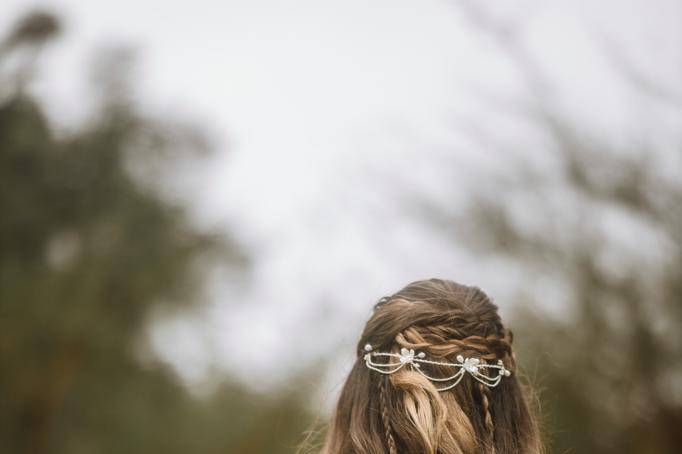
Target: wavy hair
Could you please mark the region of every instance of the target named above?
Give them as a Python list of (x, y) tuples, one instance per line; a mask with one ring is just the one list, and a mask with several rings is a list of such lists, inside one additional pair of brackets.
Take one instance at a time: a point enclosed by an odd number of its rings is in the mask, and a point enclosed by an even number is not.
[[(496, 307), (482, 290), (445, 280), (433, 279), (411, 283), (394, 295), (380, 299), (357, 345), (357, 359), (341, 392), (321, 454), (423, 454), (541, 454), (543, 450), (537, 422), (529, 408), (526, 391), (517, 380), (518, 373), (512, 348), (512, 332), (503, 326)], [(383, 352), (398, 352), (402, 348), (415, 349), (439, 361), (455, 362), (458, 355), (475, 356), (490, 362), (501, 361), (513, 373), (494, 388), (490, 388), (467, 376), (456, 386), (446, 391), (438, 391), (432, 382), (410, 368), (403, 368), (391, 375), (380, 374), (367, 368), (363, 359), (366, 343)], [(433, 366), (429, 374), (442, 377), (452, 373), (443, 366)]]

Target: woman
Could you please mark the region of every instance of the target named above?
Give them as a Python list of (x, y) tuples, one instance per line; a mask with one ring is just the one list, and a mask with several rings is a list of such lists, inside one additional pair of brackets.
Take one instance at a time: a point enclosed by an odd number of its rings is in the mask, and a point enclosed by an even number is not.
[(503, 326), (495, 306), (482, 290), (444, 280), (432, 279), (412, 283), (390, 297), (383, 298), (376, 305), (357, 346), (357, 359), (341, 393), (323, 449), (323, 454), (423, 454), (538, 454), (543, 451), (536, 422), (529, 408), (527, 396), (518, 379), (518, 372), (512, 348), (512, 333)]

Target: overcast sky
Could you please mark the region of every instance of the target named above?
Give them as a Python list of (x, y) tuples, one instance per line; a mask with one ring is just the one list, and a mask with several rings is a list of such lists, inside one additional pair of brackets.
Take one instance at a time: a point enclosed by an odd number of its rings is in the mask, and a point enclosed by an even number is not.
[[(166, 323), (154, 331), (155, 346), (191, 381), (201, 380), (205, 367), (213, 362), (246, 378), (258, 373), (258, 382), (266, 382), (269, 371), (294, 370), (302, 357), (313, 357), (340, 344), (347, 359), (373, 301), (415, 279), (440, 276), (482, 286), (505, 308), (504, 296), (513, 290), (514, 276), (491, 261), (478, 261), (419, 217), (407, 201), (423, 199), (443, 209), (454, 209), (466, 199), (466, 191), (482, 174), (494, 179), (502, 158), (461, 133), (461, 125), (477, 125), (538, 154), (541, 140), (521, 124), (502, 119), (481, 94), (509, 100), (522, 99), (527, 88), (505, 55), (458, 11), (456, 0), (315, 0), (131, 1), (54, 0), (33, 4), (52, 7), (65, 20), (66, 32), (61, 42), (45, 56), (47, 70), (36, 79), (33, 89), (46, 99), (55, 122), (70, 125), (87, 116), (86, 69), (97, 46), (114, 42), (133, 45), (139, 50), (138, 90), (142, 104), (154, 112), (176, 112), (201, 124), (211, 133), (220, 152), (203, 171), (191, 198), (195, 213), (201, 222), (231, 231), (254, 260), (249, 285), (241, 289), (227, 282), (213, 284), (213, 304), (200, 314)], [(604, 42), (611, 43), (654, 79), (673, 83), (679, 77), (682, 8), (676, 0), (532, 1), (496, 1), (495, 15), (521, 31), (522, 40), (551, 77), (553, 102), (592, 132), (627, 141), (631, 132), (650, 127), (641, 110), (632, 112), (632, 94), (602, 55)], [(4, 0), (0, 24), (3, 28), (28, 7), (26, 0)], [(343, 362), (332, 374), (345, 373)]]

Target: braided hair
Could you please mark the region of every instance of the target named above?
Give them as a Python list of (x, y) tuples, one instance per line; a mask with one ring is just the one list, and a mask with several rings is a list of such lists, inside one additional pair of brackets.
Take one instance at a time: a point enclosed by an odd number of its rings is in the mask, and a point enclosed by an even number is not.
[[(341, 393), (323, 450), (324, 454), (372, 453), (481, 454), (539, 454), (543, 453), (537, 424), (527, 402), (526, 392), (517, 379), (517, 369), (512, 349), (513, 334), (502, 323), (496, 306), (482, 290), (445, 280), (432, 279), (412, 283), (393, 295), (380, 299), (358, 342), (358, 359)], [(368, 369), (363, 360), (363, 347), (368, 343), (382, 351), (396, 353), (405, 348), (425, 352), (429, 358), (453, 363), (458, 356), (476, 357), (485, 362), (501, 362), (512, 374), (494, 389), (468, 377), (447, 391), (437, 389), (431, 381), (408, 367), (388, 375), (379, 374)], [(452, 369), (437, 364), (430, 365), (429, 375), (436, 378), (451, 375)]]

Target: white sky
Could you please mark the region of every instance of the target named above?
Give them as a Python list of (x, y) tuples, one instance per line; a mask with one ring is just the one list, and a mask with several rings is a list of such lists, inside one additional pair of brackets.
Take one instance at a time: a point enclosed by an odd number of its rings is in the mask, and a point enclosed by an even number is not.
[[(215, 283), (213, 304), (200, 313), (165, 324), (154, 332), (155, 345), (192, 383), (203, 379), (207, 367), (215, 364), (247, 378), (259, 371), (257, 384), (272, 379), (268, 372), (297, 369), (309, 363), (300, 356), (314, 357), (339, 344), (350, 352), (373, 301), (413, 280), (437, 275), (482, 286), (505, 308), (503, 297), (514, 289), (514, 273), (492, 260), (478, 261), (437, 232), (409, 201), (425, 200), (447, 211), (455, 209), (467, 198), (466, 187), (495, 177), (501, 157), (461, 134), (462, 120), (518, 146), (538, 147), (538, 138), (518, 124), (502, 119), (480, 93), (511, 99), (523, 97), (524, 88), (509, 61), (458, 12), (457, 1), (419, 0), (315, 0), (131, 1), (54, 0), (34, 4), (50, 6), (65, 19), (66, 35), (46, 56), (45, 70), (36, 81), (34, 90), (46, 98), (55, 121), (68, 125), (88, 115), (85, 82), (88, 62), (97, 46), (114, 41), (135, 45), (140, 51), (139, 90), (142, 103), (152, 111), (175, 112), (204, 124), (222, 150), (201, 173), (192, 203), (202, 222), (231, 229), (253, 259), (252, 277), (241, 286)], [(544, 1), (504, 1), (495, 2), (498, 15), (519, 26), (533, 54), (553, 77), (555, 102), (572, 118), (581, 119), (588, 131), (627, 141), (633, 131), (650, 131), (650, 121), (632, 110), (632, 95), (601, 56), (600, 39), (607, 38), (655, 79), (674, 82), (680, 73), (682, 6), (674, 0)], [(3, 0), (0, 28), (27, 8), (26, 0)], [(331, 381), (338, 382), (346, 369), (339, 365)]]

